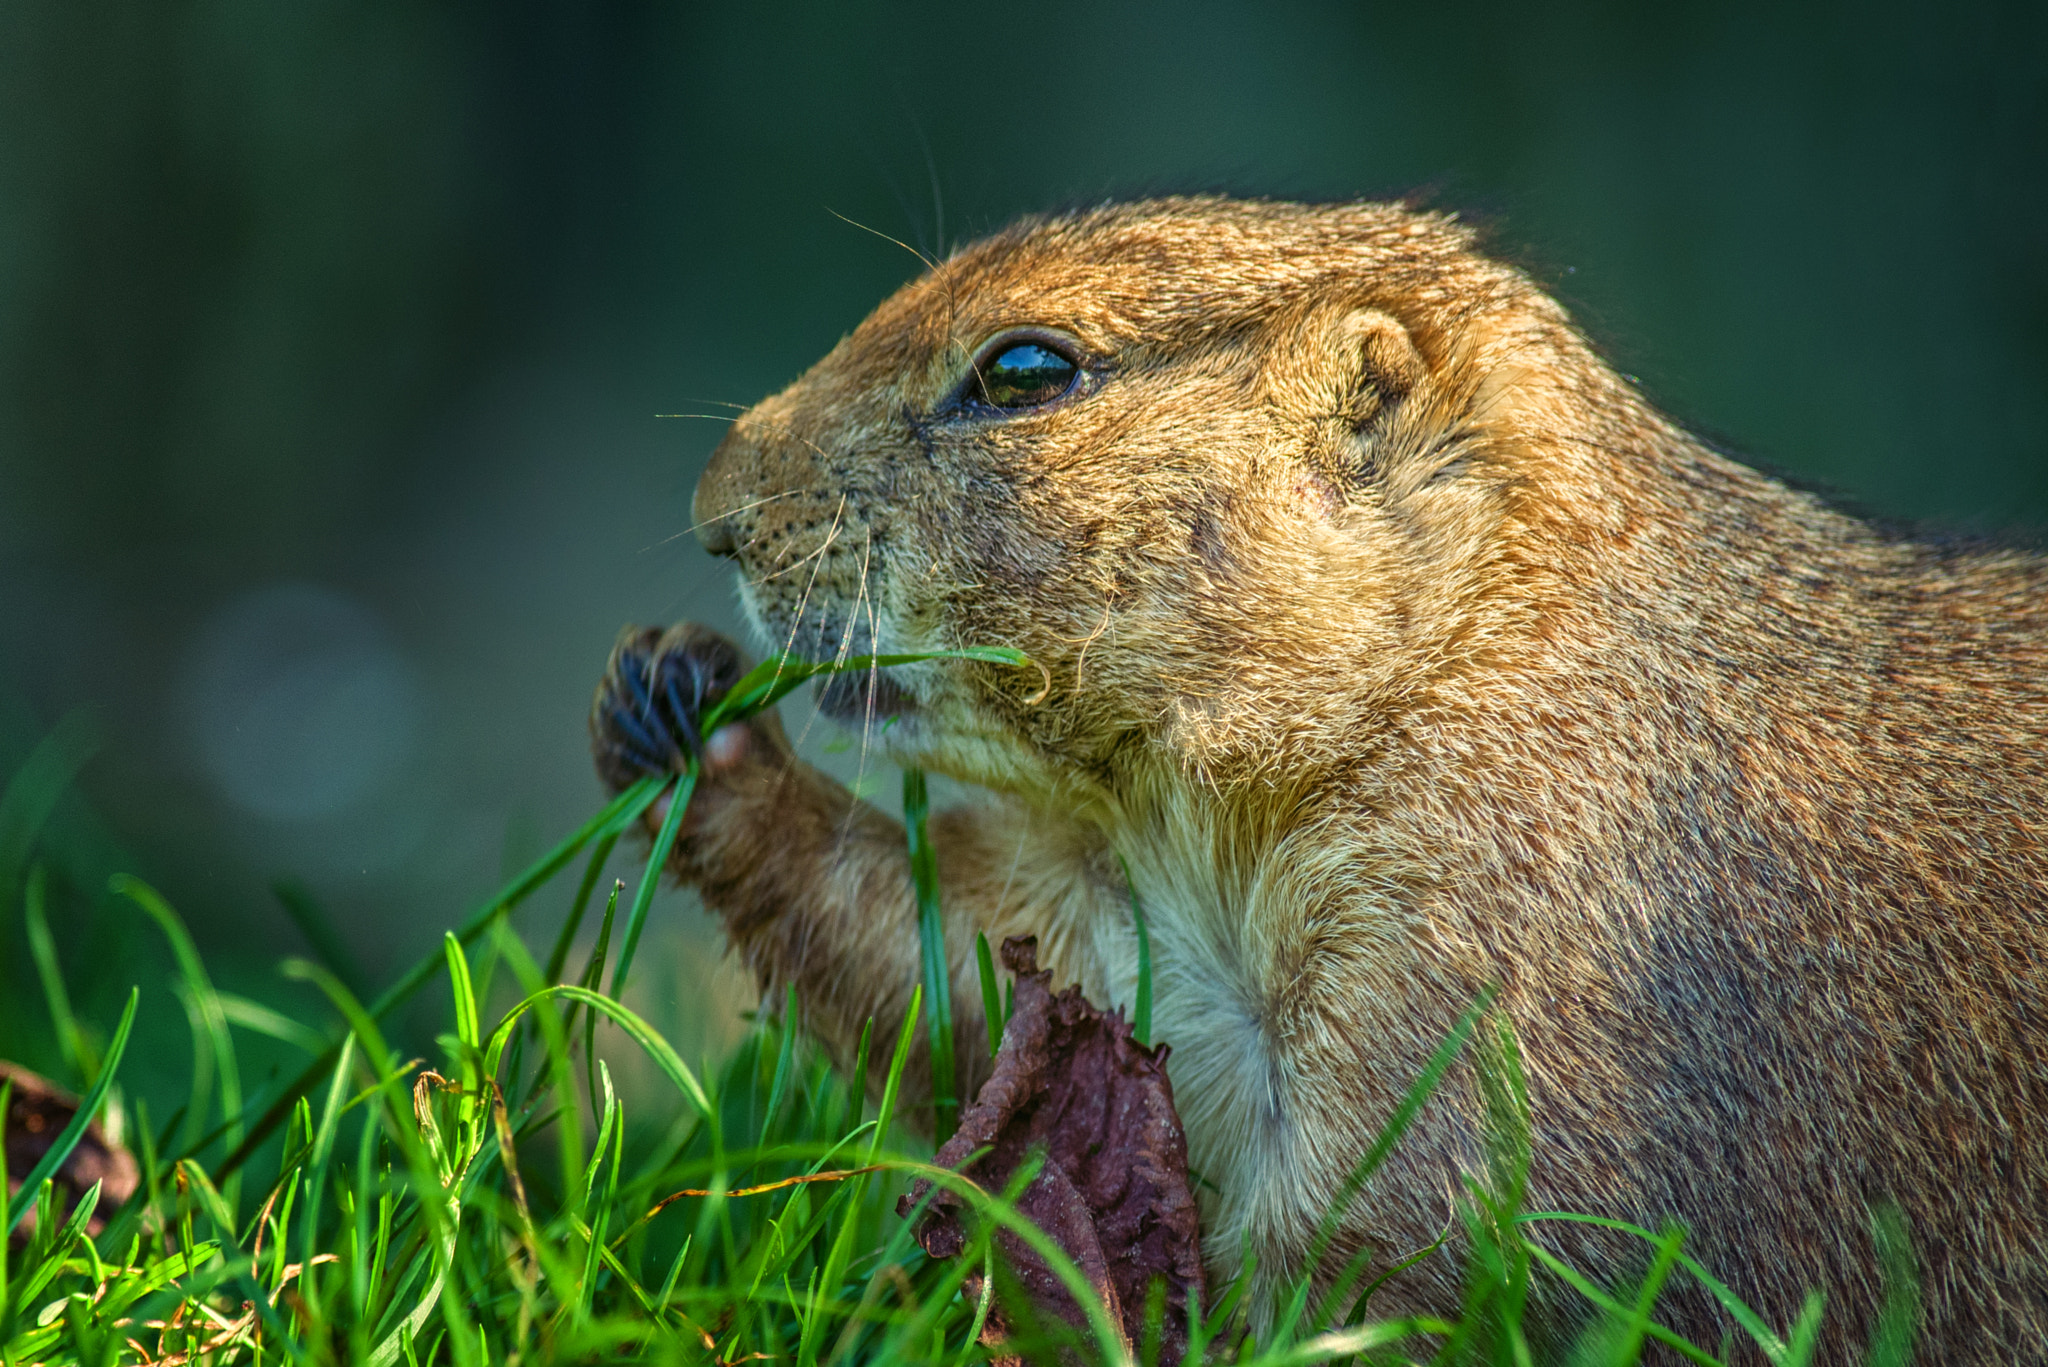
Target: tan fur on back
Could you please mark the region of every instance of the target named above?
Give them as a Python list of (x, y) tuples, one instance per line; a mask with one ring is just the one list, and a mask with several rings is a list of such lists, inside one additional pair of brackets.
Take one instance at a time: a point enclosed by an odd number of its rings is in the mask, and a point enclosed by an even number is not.
[[(1880, 1284), (1869, 1210), (1900, 1205), (1925, 1279), (1926, 1362), (1994, 1362), (2048, 1357), (2048, 570), (2038, 558), (1898, 541), (1715, 453), (1674, 426), (1601, 361), (1556, 303), (1447, 217), (1370, 204), (1317, 207), (1180, 198), (1025, 222), (957, 254), (899, 292), (798, 382), (748, 413), (720, 449), (696, 496), (712, 547), (737, 556), (764, 644), (812, 653), (1014, 644), (1050, 673), (937, 663), (899, 671), (903, 719), (864, 729), (888, 753), (996, 791), (935, 826), (964, 1014), (976, 1015), (972, 934), (1037, 932), (1058, 975), (1128, 1005), (1136, 954), (1117, 852), (1127, 860), (1153, 929), (1157, 1010), (1195, 1167), (1218, 1187), (1204, 1246), (1226, 1273), (1248, 1239), (1268, 1271), (1297, 1267), (1336, 1188), (1432, 1050), (1485, 985), (1497, 982), (1526, 1057), (1536, 1130), (1530, 1206), (1689, 1226), (1688, 1250), (1783, 1326), (1809, 1286), (1828, 1294), (1829, 1353), (1863, 1342)], [(917, 962), (898, 828), (810, 770), (752, 773), (678, 860), (766, 980), (796, 982), (816, 1030), (845, 1051), (867, 1015), (899, 1019)], [(1474, 1089), (1461, 1078), (1433, 1105), (1348, 1218), (1336, 1257), (1367, 1246), (1383, 1266), (1437, 1238), (1484, 1150)], [(955, 403), (978, 348), (1023, 326), (1072, 340), (1089, 374), (1081, 392), (1041, 410), (996, 417)], [(1543, 1235), (1564, 1256), (1613, 1281), (1641, 1265), (1642, 1245), (1557, 1225)], [(1454, 1251), (1396, 1280), (1379, 1310), (1454, 1309)], [(1704, 1294), (1679, 1290), (1671, 1314), (1710, 1346), (1723, 1326)]]

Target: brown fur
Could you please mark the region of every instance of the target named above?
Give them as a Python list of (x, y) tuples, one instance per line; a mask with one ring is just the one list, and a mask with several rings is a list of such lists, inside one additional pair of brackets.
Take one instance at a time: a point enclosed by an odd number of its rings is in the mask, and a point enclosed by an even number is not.
[[(2048, 1024), (2048, 570), (2038, 558), (1898, 541), (1711, 451), (1660, 415), (1598, 358), (1558, 305), (1446, 217), (1375, 205), (1316, 207), (1183, 198), (1028, 221), (961, 251), (889, 300), (804, 377), (739, 420), (696, 493), (707, 544), (740, 560), (747, 606), (770, 644), (812, 653), (1015, 644), (1050, 672), (920, 665), (838, 708), (885, 752), (999, 793), (935, 824), (966, 1041), (980, 1036), (971, 936), (1036, 933), (1049, 966), (1098, 1000), (1131, 1001), (1136, 954), (1117, 851), (1147, 906), (1157, 968), (1156, 1036), (1168, 1041), (1194, 1167), (1222, 1190), (1206, 1223), (1208, 1257), (1227, 1275), (1247, 1240), (1269, 1271), (1297, 1267), (1337, 1186), (1451, 1022), (1492, 981), (1521, 1039), (1534, 1102), (1533, 1206), (1687, 1225), (1690, 1250), (1781, 1326), (1811, 1286), (1828, 1294), (1829, 1359), (1864, 1336), (1880, 1288), (1869, 1209), (1899, 1203), (1923, 1274), (1926, 1360), (1990, 1363), (2048, 1355)], [(815, 1029), (842, 1051), (871, 1014), (887, 1038), (918, 975), (901, 827), (791, 760), (769, 724), (748, 757), (713, 782), (676, 859), (766, 982), (795, 981)], [(1435, 1239), (1450, 1219), (1459, 1174), (1484, 1161), (1475, 1089), (1448, 1089), (1356, 1205), (1339, 1245), (1390, 1261)], [(1092, 374), (1083, 392), (1041, 411), (994, 419), (948, 408), (985, 340), (1026, 324), (1071, 338)], [(1446, 1253), (1401, 1278), (1380, 1309), (1451, 1308), (1459, 1267)], [(1547, 1242), (1603, 1277), (1640, 1265), (1641, 1246), (1551, 1225)], [(1672, 1314), (1711, 1345), (1723, 1327), (1702, 1295), (1679, 1290)]]

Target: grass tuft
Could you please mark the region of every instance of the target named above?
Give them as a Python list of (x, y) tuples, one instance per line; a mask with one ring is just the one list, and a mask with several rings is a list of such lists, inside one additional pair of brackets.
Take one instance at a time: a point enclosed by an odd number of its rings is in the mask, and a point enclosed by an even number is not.
[[(1043, 1317), (1002, 1349), (1037, 1360), (1157, 1367), (1157, 1333), (1127, 1347), (1080, 1270), (1014, 1206), (1030, 1164), (1009, 1192), (985, 1191), (929, 1163), (930, 1147), (900, 1123), (907, 1064), (920, 1031), (951, 1047), (950, 1004), (921, 784), (906, 775), (907, 811), (927, 970), (893, 1039), (864, 1034), (851, 1073), (842, 1077), (798, 1033), (797, 1001), (762, 1016), (732, 1056), (701, 1072), (619, 998), (655, 886), (650, 873), (629, 906), (608, 991), (601, 986), (621, 888), (609, 895), (599, 947), (577, 981), (561, 980), (610, 846), (667, 790), (677, 794), (663, 828), (672, 834), (691, 779), (638, 783), (454, 925), (433, 954), (367, 1002), (331, 945), (284, 970), (323, 994), (333, 1018), (316, 1028), (264, 1004), (217, 992), (176, 911), (138, 879), (115, 885), (169, 939), (194, 1037), (182, 1112), (159, 1132), (115, 1084), (137, 1024), (134, 990), (99, 1056), (86, 1044), (100, 984), (68, 982), (49, 942), (45, 880), (31, 873), (19, 900), (58, 1053), (88, 1082), (78, 1114), (8, 1202), (9, 1226), (33, 1231), (0, 1251), (0, 1361), (103, 1367), (132, 1363), (542, 1364), (613, 1361), (972, 1367), (992, 1355), (979, 1340), (1004, 1273), (995, 1248), (999, 1229), (1035, 1249), (1089, 1315), (1077, 1329)], [(1483, 999), (1461, 1020), (1375, 1137), (1323, 1223), (1311, 1263), (1334, 1247), (1339, 1223), (1454, 1067), (1470, 1064), (1489, 1117), (1490, 1162), (1470, 1179), (1447, 1238), (1400, 1261), (1260, 1277), (1253, 1260), (1194, 1311), (1189, 1360), (1286, 1367), (1323, 1363), (1636, 1363), (1651, 1346), (1701, 1364), (1726, 1359), (1677, 1336), (1657, 1315), (1673, 1287), (1688, 1284), (1725, 1306), (1743, 1351), (1789, 1367), (1812, 1359), (1821, 1302), (1781, 1330), (1768, 1325), (1684, 1251), (1683, 1232), (1521, 1208), (1530, 1157), (1528, 1102), (1513, 1037)], [(94, 1234), (91, 1196), (68, 1212), (53, 1176), (93, 1115), (130, 1135), (142, 1178), (135, 1198)], [(1465, 1259), (1463, 1300), (1446, 1318), (1373, 1318), (1373, 1298), (1408, 1264), (1454, 1252)], [(918, 1177), (957, 1193), (974, 1214), (968, 1248), (944, 1263), (926, 1258), (893, 1205)], [(1624, 1286), (1600, 1285), (1543, 1242), (1545, 1231), (1573, 1221), (1641, 1241), (1643, 1274)], [(1905, 1235), (1891, 1216), (1878, 1241), (1891, 1288), (1870, 1362), (1906, 1362), (1918, 1307)], [(558, 903), (563, 925), (543, 965), (508, 927), (510, 910), (553, 893), (555, 878), (587, 850), (591, 861)], [(244, 1091), (239, 1031), (313, 1052), (304, 1072)], [(46, 785), (71, 767), (62, 748), (42, 751), (43, 776), (9, 785), (4, 825), (18, 833), (51, 807)], [(719, 722), (767, 705), (817, 668), (773, 660), (747, 678)], [(1004, 1021), (997, 974), (985, 937), (975, 947), (991, 1051)], [(1140, 947), (1139, 1029), (1150, 1034), (1151, 948), (1133, 892)], [(1576, 1340), (1543, 1340), (1532, 1305), (1584, 1325)], [(446, 985), (435, 1011), (394, 1012), (437, 979)], [(25, 870), (34, 846), (15, 836), (7, 852)], [(952, 1078), (951, 1056), (934, 1049), (936, 1079)], [(881, 1086), (867, 1088), (871, 1051), (881, 1053)]]

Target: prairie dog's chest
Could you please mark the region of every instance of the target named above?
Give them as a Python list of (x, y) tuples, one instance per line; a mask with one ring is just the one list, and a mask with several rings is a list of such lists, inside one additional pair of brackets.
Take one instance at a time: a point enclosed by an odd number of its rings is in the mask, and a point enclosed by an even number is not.
[[(1169, 870), (1143, 857), (1132, 861), (1131, 875), (1150, 946), (1151, 1041), (1171, 1047), (1168, 1069), (1188, 1143), (1190, 1164), (1208, 1186), (1204, 1203), (1218, 1201), (1227, 1209), (1251, 1197), (1263, 1184), (1263, 1169), (1284, 1150), (1289, 1123), (1271, 1023), (1270, 987), (1260, 970), (1256, 929), (1247, 921), (1258, 909), (1226, 894), (1212, 878)], [(1135, 920), (1128, 908), (1103, 929), (1101, 950), (1111, 1000), (1129, 1011), (1135, 1009), (1140, 956)]]

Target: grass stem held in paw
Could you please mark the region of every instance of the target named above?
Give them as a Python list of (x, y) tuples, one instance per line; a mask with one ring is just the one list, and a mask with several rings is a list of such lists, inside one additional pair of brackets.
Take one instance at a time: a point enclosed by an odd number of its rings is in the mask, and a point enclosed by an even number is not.
[(613, 975), (610, 995), (615, 999), (621, 998), (654, 895), (698, 779), (700, 763), (692, 757), (673, 787), (668, 811), (653, 845), (627, 922), (616, 968)]
[(609, 834), (599, 838), (593, 848), (569, 914), (559, 931), (545, 968), (545, 981), (551, 985), (560, 981), (568, 955), (585, 916), (597, 883), (617, 839), (617, 834)]

